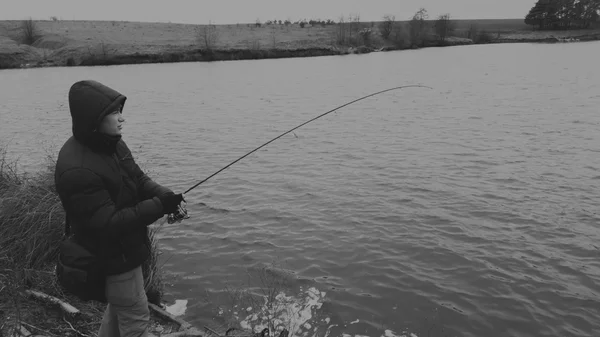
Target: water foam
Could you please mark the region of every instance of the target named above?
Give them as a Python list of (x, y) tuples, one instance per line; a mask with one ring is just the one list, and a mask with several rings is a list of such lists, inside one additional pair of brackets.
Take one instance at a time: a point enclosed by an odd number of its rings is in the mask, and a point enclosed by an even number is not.
[[(326, 293), (313, 287), (304, 290), (301, 288), (298, 296), (290, 296), (282, 291), (277, 294), (273, 301), (269, 302), (267, 296), (263, 297), (264, 302), (258, 307), (234, 305), (232, 313), (235, 319), (239, 321), (242, 329), (259, 332), (266, 328), (274, 327), (275, 331), (270, 331), (271, 336), (278, 336), (283, 329), (288, 329), (290, 337), (338, 337), (331, 334), (331, 329), (340, 325), (331, 323), (331, 318), (320, 315), (319, 310), (323, 305)], [(342, 333), (341, 337), (420, 337), (416, 334), (404, 332), (399, 334), (391, 330), (384, 330), (380, 336), (369, 336), (357, 334), (353, 335)], [(361, 322), (357, 319), (346, 324), (352, 325)], [(327, 326), (325, 333), (318, 331), (322, 326)], [(220, 308), (219, 315), (223, 315), (224, 311)]]
[(418, 337), (417, 335), (413, 333), (407, 334), (398, 335), (394, 332), (390, 330), (385, 330), (382, 336), (380, 337)]
[(240, 322), (241, 327), (256, 332), (268, 327), (270, 325), (274, 326), (277, 332), (281, 331), (284, 328), (288, 329), (290, 337), (297, 336), (307, 337), (314, 334), (317, 326), (313, 320), (317, 310), (321, 308), (326, 293), (311, 287), (304, 291), (301, 289), (299, 297), (289, 296), (282, 292), (277, 295), (272, 303), (268, 303), (266, 297), (264, 304), (259, 308), (253, 308), (249, 307), (245, 309), (247, 313), (253, 312)]
[(168, 306), (167, 305), (165, 310), (169, 313), (175, 316), (180, 316), (184, 315), (187, 309), (187, 306), (188, 300), (176, 300), (174, 304)]
[[(301, 289), (299, 297), (293, 297), (281, 292), (275, 297), (274, 303), (269, 304), (266, 298), (264, 303), (261, 308), (257, 308), (247, 307), (240, 310), (250, 314), (245, 319), (240, 322), (242, 328), (258, 332), (265, 328), (269, 327), (270, 322), (274, 326), (276, 331), (271, 333), (271, 336), (278, 336), (279, 332), (285, 328), (289, 330), (289, 337), (312, 337), (323, 336), (322, 332), (318, 333), (318, 327), (324, 323), (328, 326), (323, 337), (336, 337), (331, 335), (331, 329), (340, 325), (331, 323), (331, 318), (327, 317), (319, 319), (319, 315), (318, 310), (321, 309), (326, 293), (320, 291), (313, 287), (311, 287), (304, 291)], [(398, 334), (391, 330), (385, 330), (380, 337), (419, 337), (413, 333), (406, 333)], [(342, 333), (342, 337), (376, 337), (378, 336), (353, 335)], [(357, 319), (348, 324), (355, 324), (361, 321)]]
[[(417, 337), (419, 336), (413, 333), (405, 334), (407, 333), (400, 334), (400, 335), (391, 330), (385, 330), (381, 336), (382, 337)], [(342, 333), (341, 337), (371, 337), (373, 336), (361, 335), (359, 334), (353, 335)], [(329, 337), (329, 328), (327, 332), (324, 337)], [(349, 323), (352, 324), (353, 322)], [(336, 325), (331, 326), (332, 327)]]

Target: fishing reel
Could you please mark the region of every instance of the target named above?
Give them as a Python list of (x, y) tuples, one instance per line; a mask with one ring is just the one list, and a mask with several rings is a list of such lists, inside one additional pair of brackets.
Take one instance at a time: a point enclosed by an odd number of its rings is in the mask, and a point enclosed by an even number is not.
[(189, 219), (190, 217), (185, 206), (185, 201), (182, 201), (178, 207), (178, 210), (174, 213), (168, 215), (167, 220), (169, 224), (172, 224), (176, 222), (181, 222), (185, 219)]

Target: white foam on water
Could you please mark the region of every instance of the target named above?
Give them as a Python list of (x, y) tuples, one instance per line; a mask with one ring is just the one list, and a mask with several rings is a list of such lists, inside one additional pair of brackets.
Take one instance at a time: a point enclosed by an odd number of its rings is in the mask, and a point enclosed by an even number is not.
[[(327, 330), (324, 336), (325, 337), (329, 337), (330, 332), (331, 328), (338, 326), (337, 324), (333, 324), (333, 325), (328, 326)], [(328, 323), (330, 322), (330, 318), (326, 318), (326, 322)]]
[(187, 309), (187, 306), (188, 300), (176, 300), (175, 303), (169, 306), (166, 306), (166, 311), (171, 314), (175, 316), (179, 316), (184, 315)]
[(318, 291), (316, 288), (312, 287), (304, 291), (301, 289), (299, 297), (293, 297), (281, 292), (275, 297), (274, 303), (268, 303), (265, 297), (265, 302), (261, 308), (256, 308), (253, 313), (240, 322), (242, 328), (258, 332), (269, 326), (269, 320), (274, 325), (277, 331), (271, 334), (276, 335), (284, 328), (288, 329), (290, 337), (307, 337), (313, 335), (317, 331), (312, 331), (313, 326), (310, 322), (317, 310), (321, 308), (326, 293)]
[[(318, 314), (317, 310), (321, 308), (326, 293), (318, 291), (316, 288), (312, 287), (305, 290), (301, 290), (299, 296), (296, 297), (287, 295), (281, 291), (275, 298), (274, 302), (270, 304), (265, 296), (264, 303), (260, 308), (247, 307), (233, 312), (236, 320), (239, 320), (238, 314), (249, 314), (240, 322), (241, 328), (257, 332), (259, 332), (268, 327), (270, 321), (275, 327), (275, 331), (270, 331), (271, 336), (278, 336), (281, 330), (285, 328), (289, 330), (289, 337), (306, 337), (323, 336), (322, 331), (317, 331), (322, 323), (326, 323), (327, 327), (324, 337), (338, 337), (336, 336), (330, 336), (332, 328), (339, 326), (338, 324), (328, 325), (332, 322), (330, 317), (321, 318), (317, 320), (315, 316)], [(380, 337), (418, 337), (416, 334), (404, 332), (399, 334), (391, 330), (384, 330)], [(377, 337), (377, 335), (371, 336), (359, 335), (361, 334), (351, 335), (346, 333), (342, 333), (341, 337)], [(355, 324), (361, 321), (357, 319), (347, 324)]]
[(390, 330), (385, 330), (383, 335), (380, 337), (419, 337), (415, 334), (413, 333), (407, 334), (409, 335), (405, 334), (398, 335), (394, 332)]
[[(410, 333), (404, 332), (402, 334), (398, 334), (392, 330), (386, 329), (380, 337), (420, 337), (414, 333)], [(341, 337), (374, 337), (372, 336), (361, 335), (359, 334), (353, 335), (345, 333), (342, 333)], [(324, 337), (329, 337), (330, 331), (330, 329), (338, 325), (332, 325), (328, 327)], [(357, 320), (349, 323), (350, 324), (357, 323), (358, 319)]]
[[(419, 337), (415, 334), (413, 333), (407, 334), (403, 334), (399, 335), (394, 332), (390, 330), (385, 330), (381, 337)], [(361, 334), (353, 335), (352, 335), (344, 333), (343, 332), (342, 337), (369, 337), (371, 336), (359, 335)], [(327, 337), (328, 335), (329, 334), (324, 335)]]

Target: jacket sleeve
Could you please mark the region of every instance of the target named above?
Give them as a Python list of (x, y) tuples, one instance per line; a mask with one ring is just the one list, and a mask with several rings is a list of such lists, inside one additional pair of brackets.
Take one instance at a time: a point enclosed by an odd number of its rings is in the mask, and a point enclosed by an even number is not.
[(147, 198), (152, 198), (161, 196), (168, 193), (173, 193), (173, 191), (159, 184), (154, 181), (146, 174), (141, 170), (137, 164), (134, 164), (134, 171), (137, 179), (138, 187), (139, 191)]
[(75, 219), (83, 226), (95, 231), (100, 230), (106, 230), (109, 235), (120, 235), (140, 227), (150, 225), (163, 216), (163, 206), (157, 197), (139, 202), (135, 206), (117, 209), (110, 196), (101, 177), (87, 169), (72, 169), (63, 173), (58, 180), (58, 186), (64, 199), (66, 209), (71, 217)]
[(132, 155), (131, 151), (125, 143), (126, 142), (121, 141), (122, 146), (127, 154), (125, 157), (126, 162), (125, 166), (129, 169), (136, 181), (138, 190), (145, 199), (147, 199), (161, 196), (168, 193), (174, 193), (171, 189), (165, 187), (152, 180), (148, 175), (144, 173), (135, 161)]

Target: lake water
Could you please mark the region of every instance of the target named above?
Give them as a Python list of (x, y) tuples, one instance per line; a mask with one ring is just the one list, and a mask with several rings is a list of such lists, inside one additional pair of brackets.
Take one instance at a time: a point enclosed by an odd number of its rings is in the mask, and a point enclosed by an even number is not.
[(19, 156), (24, 170), (36, 170), (48, 152), (53, 157), (71, 132), (67, 96), (70, 85), (80, 79), (96, 79), (126, 94), (124, 137), (142, 167), (156, 180), (180, 193), (261, 144), (311, 118), (364, 95), (399, 85), (422, 84), (434, 89), (414, 88), (388, 92), (340, 109), (277, 140), (207, 181), (186, 196), (191, 218), (180, 224), (164, 225), (160, 231), (166, 286), (165, 303), (183, 303), (182, 317), (198, 326), (219, 326), (232, 317), (245, 326), (259, 327), (266, 322), (262, 315), (250, 315), (261, 307), (234, 306), (230, 295), (257, 282), (277, 290), (275, 319), (290, 320), (295, 336), (489, 336), (600, 336), (600, 239), (598, 207), (600, 184), (600, 69), (597, 65), (600, 42), (569, 44), (509, 44), (468, 46), (342, 56), (272, 60), (16, 70), (0, 71), (0, 139), (10, 141), (9, 156)]

